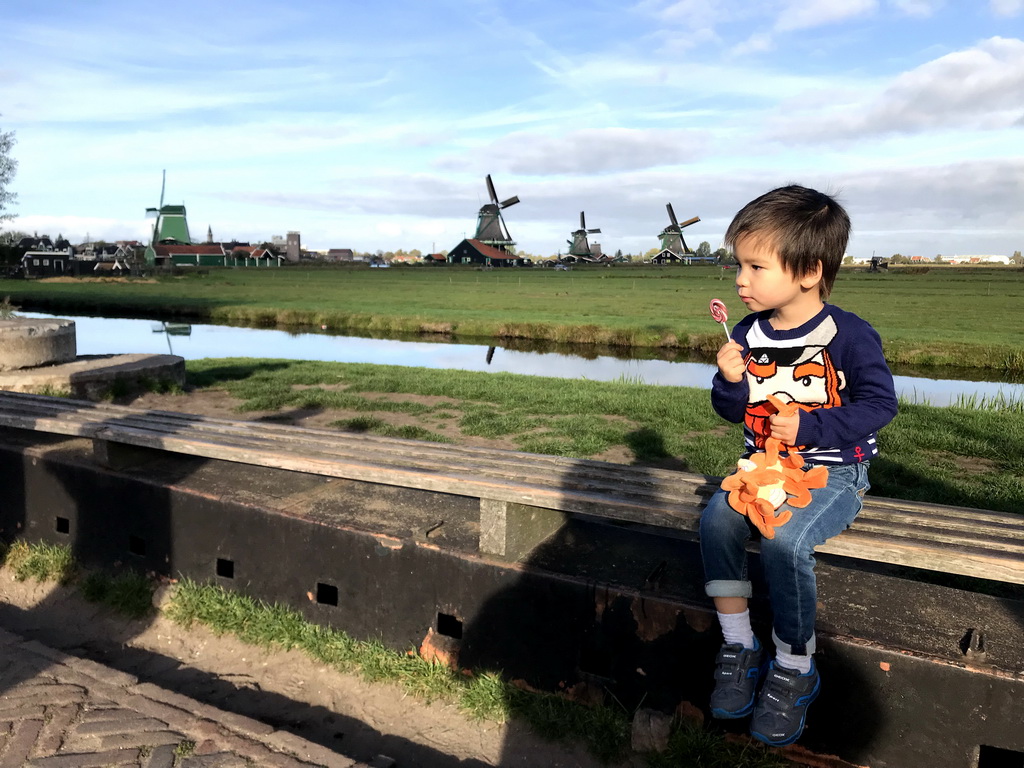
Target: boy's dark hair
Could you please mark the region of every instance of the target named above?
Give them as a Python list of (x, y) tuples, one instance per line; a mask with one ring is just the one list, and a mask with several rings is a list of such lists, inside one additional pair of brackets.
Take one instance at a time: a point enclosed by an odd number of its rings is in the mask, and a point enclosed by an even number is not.
[(827, 299), (845, 254), (851, 226), (847, 213), (835, 199), (826, 194), (798, 185), (788, 185), (770, 191), (751, 201), (737, 213), (727, 230), (724, 241), (727, 247), (734, 248), (736, 240), (749, 235), (763, 239), (775, 248), (785, 269), (798, 279), (814, 271), (818, 261), (822, 264), (822, 276), (819, 289), (822, 300)]

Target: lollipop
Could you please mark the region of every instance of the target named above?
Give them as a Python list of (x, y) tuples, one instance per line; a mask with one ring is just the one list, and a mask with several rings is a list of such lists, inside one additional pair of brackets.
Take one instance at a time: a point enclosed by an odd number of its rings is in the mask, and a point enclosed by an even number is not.
[(728, 339), (730, 338), (728, 328), (726, 324), (728, 318), (728, 314), (726, 306), (722, 301), (716, 298), (711, 300), (709, 308), (712, 318), (717, 322), (721, 323)]

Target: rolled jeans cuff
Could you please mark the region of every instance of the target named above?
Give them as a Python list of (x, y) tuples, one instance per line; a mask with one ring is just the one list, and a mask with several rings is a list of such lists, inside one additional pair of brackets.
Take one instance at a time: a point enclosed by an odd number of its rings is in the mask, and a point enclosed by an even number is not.
[(728, 580), (714, 580), (706, 582), (705, 587), (706, 594), (710, 597), (729, 597), (750, 598), (752, 595), (752, 585), (750, 581)]
[(812, 655), (816, 650), (816, 636), (813, 632), (810, 638), (806, 642), (792, 645), (782, 641), (773, 628), (772, 637), (776, 650), (795, 655)]

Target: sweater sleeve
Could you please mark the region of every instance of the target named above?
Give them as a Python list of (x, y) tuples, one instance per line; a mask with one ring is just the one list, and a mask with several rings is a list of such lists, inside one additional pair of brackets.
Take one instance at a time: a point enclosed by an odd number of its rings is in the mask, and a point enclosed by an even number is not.
[(897, 412), (897, 401), (892, 375), (884, 358), (880, 337), (869, 324), (858, 318), (858, 322), (844, 336), (840, 359), (835, 361), (847, 379), (842, 407), (821, 408), (808, 412), (801, 412), (796, 444), (811, 447), (827, 447), (848, 445), (882, 428), (894, 418)]
[(739, 423), (743, 421), (748, 398), (749, 388), (746, 377), (738, 383), (732, 383), (723, 378), (720, 372), (715, 372), (712, 383), (711, 401), (714, 409), (722, 418), (734, 423)]

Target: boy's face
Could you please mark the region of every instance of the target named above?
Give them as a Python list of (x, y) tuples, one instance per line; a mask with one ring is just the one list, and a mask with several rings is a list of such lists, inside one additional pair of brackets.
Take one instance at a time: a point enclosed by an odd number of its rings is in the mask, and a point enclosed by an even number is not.
[[(816, 286), (821, 275), (798, 278), (784, 266), (777, 250), (769, 239), (752, 234), (737, 238), (735, 245), (735, 254), (738, 264), (735, 282), (738, 294), (748, 309), (753, 312), (781, 308), (797, 302), (806, 301), (810, 288)], [(819, 296), (815, 287), (813, 295)]]

